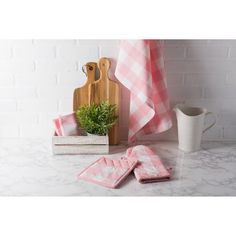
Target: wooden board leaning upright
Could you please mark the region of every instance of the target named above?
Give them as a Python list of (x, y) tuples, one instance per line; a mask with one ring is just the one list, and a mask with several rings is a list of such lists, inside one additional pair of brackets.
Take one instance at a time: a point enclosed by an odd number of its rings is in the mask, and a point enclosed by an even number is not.
[(85, 105), (89, 105), (89, 85), (95, 81), (96, 71), (97, 67), (97, 63), (93, 62), (88, 62), (85, 66), (86, 68), (87, 80), (84, 86), (80, 88), (78, 88), (74, 90), (73, 99), (73, 110), (74, 112), (78, 110), (81, 106)]
[[(110, 62), (108, 58), (101, 58), (98, 63), (98, 67), (100, 71), (100, 78), (96, 81), (90, 84), (89, 87), (89, 104), (95, 103), (96, 104), (103, 102), (101, 101), (106, 101), (110, 104), (115, 104), (117, 109), (116, 110), (116, 115), (120, 114), (119, 113), (119, 84), (108, 78), (108, 73), (110, 66)], [(109, 144), (111, 145), (115, 145), (119, 143), (119, 141), (118, 122), (117, 122), (110, 131), (109, 134)]]

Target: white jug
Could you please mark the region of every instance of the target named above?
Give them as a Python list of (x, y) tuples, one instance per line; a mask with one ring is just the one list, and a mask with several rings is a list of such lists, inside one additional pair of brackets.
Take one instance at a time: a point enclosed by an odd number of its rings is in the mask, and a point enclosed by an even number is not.
[[(206, 132), (208, 130), (215, 125), (216, 121), (216, 117), (212, 112), (208, 112), (207, 109), (198, 107), (191, 107), (184, 105), (180, 104), (175, 106), (174, 110), (176, 114), (177, 120), (178, 133), (179, 149), (184, 151), (187, 152), (192, 152), (200, 150), (200, 148), (202, 133)], [(213, 123), (203, 130), (205, 116), (207, 115), (213, 115), (214, 119)]]

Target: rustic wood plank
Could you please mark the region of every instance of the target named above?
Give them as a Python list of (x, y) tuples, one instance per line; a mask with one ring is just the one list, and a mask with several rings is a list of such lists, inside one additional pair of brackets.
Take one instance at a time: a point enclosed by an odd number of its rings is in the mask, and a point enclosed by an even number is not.
[(106, 145), (110, 144), (109, 143), (108, 136), (53, 136), (52, 140), (53, 144), (54, 145), (58, 144), (73, 145), (77, 144), (86, 145), (92, 144), (97, 145), (101, 144)]
[(82, 154), (108, 154), (109, 152), (109, 146), (107, 145), (53, 145), (53, 153), (56, 155)]

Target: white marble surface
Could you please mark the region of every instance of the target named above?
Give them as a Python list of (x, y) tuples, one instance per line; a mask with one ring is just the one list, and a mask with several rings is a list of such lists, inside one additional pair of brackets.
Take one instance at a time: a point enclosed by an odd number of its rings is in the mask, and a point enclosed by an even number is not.
[[(190, 154), (185, 154), (177, 149), (177, 144), (174, 142), (163, 142), (151, 143), (145, 142), (151, 147), (160, 155), (165, 165), (173, 168), (172, 180), (165, 182), (146, 184), (141, 184), (137, 182), (133, 175), (130, 175), (126, 181), (121, 185), (119, 189), (109, 189), (82, 181), (77, 181), (77, 174), (89, 164), (101, 156), (89, 155), (53, 156), (51, 152), (51, 144), (50, 140), (33, 139), (0, 139), (0, 196), (236, 196), (236, 143), (208, 142), (202, 145), (203, 149), (198, 152)], [(111, 158), (119, 158), (126, 149), (125, 145), (113, 148)]]

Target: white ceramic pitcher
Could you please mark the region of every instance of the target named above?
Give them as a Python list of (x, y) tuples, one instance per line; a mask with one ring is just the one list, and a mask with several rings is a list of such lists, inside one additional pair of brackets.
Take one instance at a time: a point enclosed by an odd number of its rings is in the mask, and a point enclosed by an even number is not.
[[(179, 149), (184, 151), (187, 152), (192, 152), (200, 150), (200, 146), (201, 142), (202, 134), (208, 130), (215, 125), (216, 121), (216, 117), (212, 112), (208, 112), (206, 108), (194, 107), (187, 106), (182, 104), (180, 104), (175, 106), (174, 110), (176, 114), (177, 120), (178, 133)], [(204, 120), (206, 115), (213, 115), (214, 119), (213, 123), (208, 126), (208, 127), (204, 129)]]

